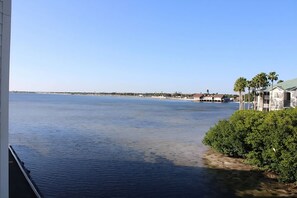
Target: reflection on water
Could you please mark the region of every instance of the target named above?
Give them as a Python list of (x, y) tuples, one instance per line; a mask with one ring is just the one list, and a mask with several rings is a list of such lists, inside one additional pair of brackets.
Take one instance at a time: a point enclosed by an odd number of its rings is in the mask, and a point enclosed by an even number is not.
[(217, 121), (230, 116), (237, 108), (237, 104), (196, 103), (185, 101), (158, 100), (142, 98), (108, 97), (27, 94), (11, 94), (10, 100), (10, 142), (25, 163), (26, 167), (31, 170), (31, 175), (43, 194), (47, 197), (195, 197), (203, 195), (214, 196), (229, 192), (218, 190), (214, 191), (215, 181), (204, 166), (201, 157), (206, 148), (200, 143), (206, 131)]

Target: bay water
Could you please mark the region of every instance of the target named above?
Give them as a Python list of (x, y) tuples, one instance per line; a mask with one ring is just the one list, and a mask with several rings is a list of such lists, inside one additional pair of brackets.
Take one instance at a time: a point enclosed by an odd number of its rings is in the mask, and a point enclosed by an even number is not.
[(10, 98), (10, 143), (24, 163), (34, 181), (44, 197), (219, 197), (225, 195), (230, 195), (230, 191), (223, 188), (217, 183), (215, 177), (208, 168), (204, 165), (202, 157), (207, 148), (202, 144), (202, 140), (208, 129), (221, 119), (227, 118), (238, 108), (238, 104), (232, 103), (199, 103), (190, 101), (174, 100), (164, 100), (148, 98), (126, 97), (38, 94), (31, 94), (11, 93)]

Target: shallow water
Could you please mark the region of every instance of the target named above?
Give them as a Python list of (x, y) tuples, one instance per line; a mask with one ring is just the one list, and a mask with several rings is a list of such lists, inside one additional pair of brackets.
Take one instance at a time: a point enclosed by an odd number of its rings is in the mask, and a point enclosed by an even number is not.
[(10, 94), (10, 142), (27, 168), (31, 171), (31, 176), (45, 197), (195, 197), (200, 196), (215, 197), (225, 195), (231, 195), (229, 191), (217, 186), (214, 176), (204, 164), (201, 156), (206, 149), (201, 142), (206, 131), (220, 119), (229, 117), (237, 108), (238, 104), (230, 103), (196, 103), (188, 101), (162, 100), (146, 98), (64, 95), (33, 94)]

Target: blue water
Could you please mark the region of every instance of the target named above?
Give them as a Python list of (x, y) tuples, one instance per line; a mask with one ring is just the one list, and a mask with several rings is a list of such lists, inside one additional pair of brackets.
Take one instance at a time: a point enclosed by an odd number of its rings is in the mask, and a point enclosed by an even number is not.
[(214, 197), (229, 194), (228, 190), (220, 191), (221, 187), (217, 186), (215, 178), (205, 166), (202, 159), (202, 155), (206, 148), (201, 142), (206, 131), (219, 120), (228, 117), (237, 109), (238, 105), (231, 103), (218, 104), (214, 103), (196, 103), (188, 101), (163, 100), (144, 98), (65, 95), (35, 94), (10, 94), (10, 142), (27, 168), (31, 171), (31, 176), (45, 197), (199, 197), (203, 196)]

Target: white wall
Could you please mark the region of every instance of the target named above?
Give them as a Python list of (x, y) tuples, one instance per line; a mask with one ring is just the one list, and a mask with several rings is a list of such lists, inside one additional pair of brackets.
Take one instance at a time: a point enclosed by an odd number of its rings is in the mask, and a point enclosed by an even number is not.
[(257, 97), (257, 110), (262, 111), (263, 109), (263, 98), (261, 94), (260, 93)]
[(291, 107), (297, 107), (297, 90), (293, 91), (291, 91)]
[(279, 88), (276, 88), (274, 89), (269, 93), (272, 94), (270, 98), (271, 99), (270, 104), (270, 110), (279, 110), (284, 108), (284, 96), (285, 92), (284, 90)]

